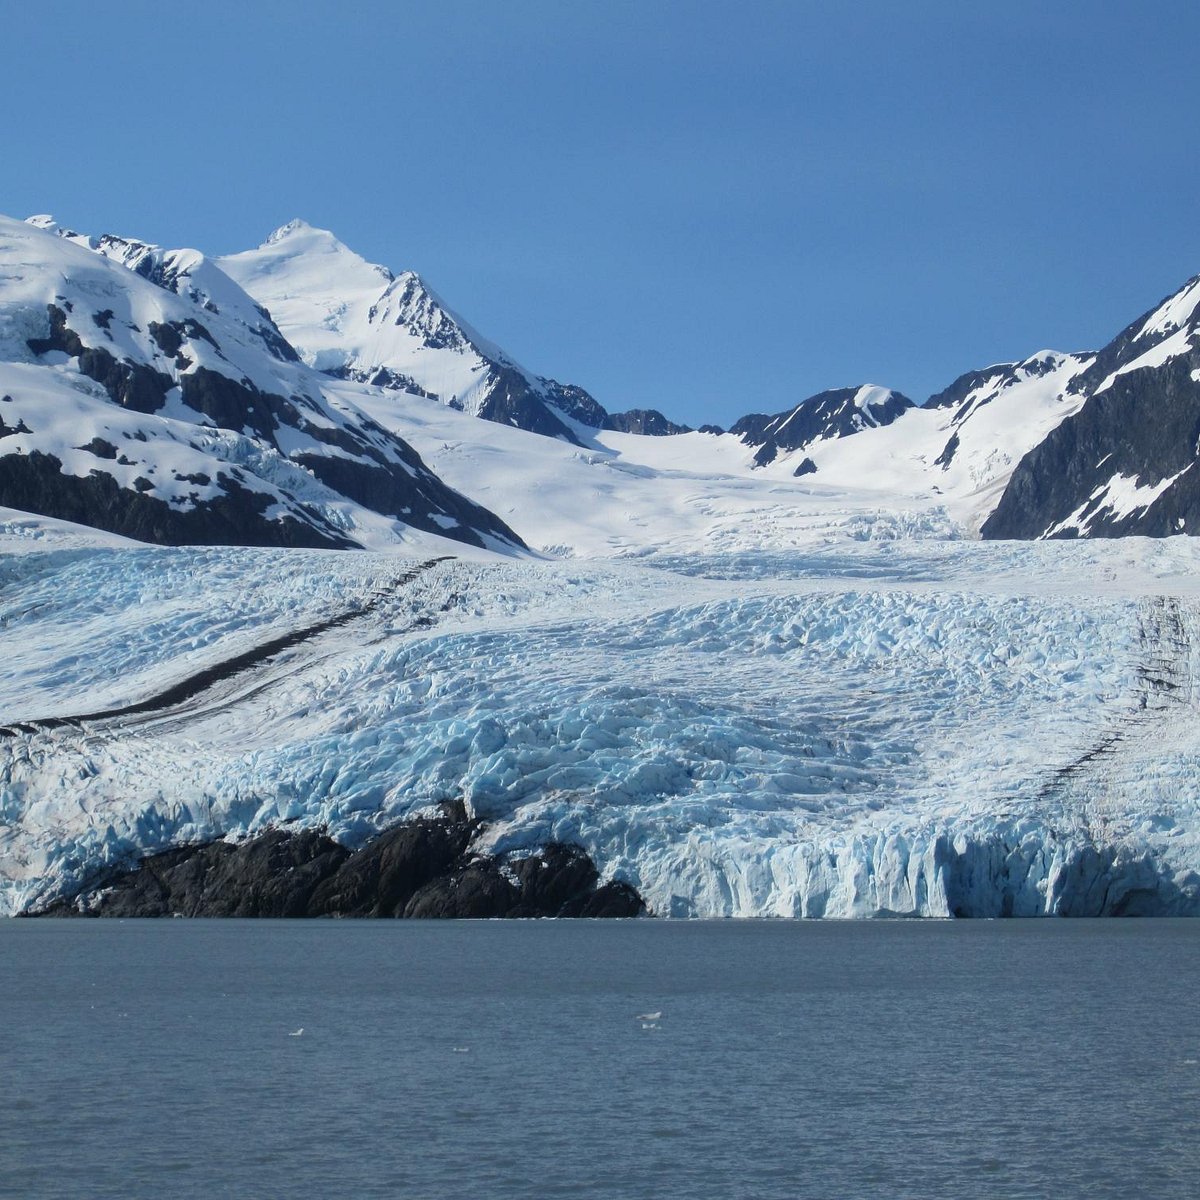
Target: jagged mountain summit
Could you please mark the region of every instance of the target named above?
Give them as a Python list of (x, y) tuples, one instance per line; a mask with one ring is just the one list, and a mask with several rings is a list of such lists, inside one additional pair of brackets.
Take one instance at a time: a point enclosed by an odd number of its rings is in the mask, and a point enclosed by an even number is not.
[(194, 250), (171, 251), (116, 237), (87, 238), (39, 217), (29, 224), (0, 217), (0, 505), (87, 524), (148, 542), (342, 547), (402, 543), (418, 531), (483, 547), (519, 549), (522, 541), (501, 520), (443, 484), (404, 440), (324, 390), (325, 378), (304, 365), (268, 315), (216, 266)]
[(800, 456), (814, 442), (839, 436), (835, 430), (808, 427), (829, 397), (844, 399), (847, 393), (826, 393), (774, 418), (750, 416), (732, 426), (748, 445), (756, 447), (756, 465), (782, 461), (798, 474), (844, 483), (857, 474), (904, 492), (930, 490), (947, 499), (967, 529), (990, 539), (1105, 537), (1139, 534), (1155, 536), (1200, 531), (1200, 277), (1196, 277), (1126, 328), (1099, 352), (1066, 354), (1045, 350), (1024, 360), (966, 373), (919, 408), (904, 406), (888, 412), (887, 431)]
[(296, 219), (275, 230), (257, 249), (219, 258), (218, 265), (266, 307), (308, 364), (332, 376), (428, 397), (477, 417), (580, 444), (572, 421), (592, 429), (613, 429), (653, 434), (687, 431), (655, 411), (610, 414), (584, 389), (533, 374), (451, 311), (417, 274), (369, 263), (327, 231)]

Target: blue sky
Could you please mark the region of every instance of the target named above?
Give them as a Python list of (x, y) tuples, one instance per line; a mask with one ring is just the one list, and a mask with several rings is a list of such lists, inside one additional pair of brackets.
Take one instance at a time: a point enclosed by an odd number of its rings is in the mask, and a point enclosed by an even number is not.
[(293, 215), (328, 228), (369, 259), (420, 271), (450, 305), (531, 369), (587, 387), (608, 408), (655, 407), (692, 424), (781, 409), (820, 389), (874, 381), (922, 400), (964, 370), (1046, 349), (1094, 348), (1200, 269), (1200, 135), (1194, 55), (1200, 40), (1200, 6), (1165, 0), (1151, 10), (1110, 3), (889, 3), (657, 2), (357, 3), (349, 7), (259, 0), (156, 3), (6, 5), (0, 210), (19, 217), (43, 211), (87, 232), (113, 231), (219, 254), (252, 246)]

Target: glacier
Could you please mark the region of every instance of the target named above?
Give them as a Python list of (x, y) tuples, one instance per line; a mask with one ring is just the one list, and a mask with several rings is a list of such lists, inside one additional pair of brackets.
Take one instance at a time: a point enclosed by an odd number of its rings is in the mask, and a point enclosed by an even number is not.
[[(9, 513), (0, 524), (0, 914), (35, 910), (159, 849), (281, 828), (318, 828), (353, 848), (399, 821), (457, 798), (487, 823), (479, 851), (520, 857), (554, 840), (582, 846), (605, 877), (632, 884), (656, 916), (723, 917), (969, 916), (1200, 912), (1200, 728), (1196, 682), (1200, 649), (1200, 550), (1190, 538), (1023, 544), (926, 537), (829, 537), (765, 549), (601, 559), (504, 559), (481, 550), (411, 562), (395, 553), (152, 547)], [(341, 614), (344, 619), (225, 679), (219, 665)], [(215, 682), (188, 700), (110, 716), (211, 668)]]
[[(499, 870), (556, 842), (580, 847), (606, 879), (629, 884), (659, 917), (806, 917), (1193, 914), (1200, 908), (1196, 739), (1197, 553), (1186, 536), (1060, 544), (990, 539), (1177, 532), (1191, 526), (1197, 281), (1193, 280), (1095, 354), (1040, 353), (965, 374), (919, 408), (887, 388), (839, 388), (750, 421), (754, 430), (628, 433), (581, 390), (528, 373), (453, 317), (416, 277), (371, 266), (326, 233), (293, 221), (257, 251), (223, 258), (0, 217), (7, 271), (0, 317), (0, 433), (7, 504), (107, 526), (107, 533), (24, 511), (0, 511), (0, 913), (29, 913), (72, 898), (160, 850), (316, 829), (355, 849), (401, 822), (461, 804)], [(534, 400), (555, 410), (540, 436)]]

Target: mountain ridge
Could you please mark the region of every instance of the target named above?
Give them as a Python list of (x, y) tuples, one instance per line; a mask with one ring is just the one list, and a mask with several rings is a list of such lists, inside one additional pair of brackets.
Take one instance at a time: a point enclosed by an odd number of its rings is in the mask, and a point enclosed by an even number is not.
[[(872, 385), (830, 389), (772, 413), (748, 413), (726, 430), (693, 431), (650, 409), (611, 414), (582, 388), (534, 374), (456, 315), (417, 275), (368, 263), (328, 232), (294, 219), (253, 250), (214, 259), (191, 249), (169, 250), (127, 237), (83, 235), (42, 216), (6, 224), (9, 270), (0, 297), (0, 503), (148, 540), (349, 547), (404, 537), (401, 526), (483, 547), (626, 553), (669, 543), (676, 526), (721, 539), (738, 511), (750, 518), (740, 545), (772, 526), (813, 525), (803, 506), (831, 515), (842, 496), (873, 526), (893, 525), (915, 504), (916, 528), (1001, 538), (1164, 535), (1200, 527), (1200, 358), (1193, 344), (1200, 322), (1200, 277), (1194, 277), (1095, 352), (1050, 351), (964, 373), (920, 406), (893, 389)], [(707, 521), (682, 482), (689, 474), (722, 494)], [(41, 237), (65, 247), (57, 258), (46, 249), (26, 264), (15, 241)], [(751, 501), (740, 480), (762, 479)], [(783, 521), (768, 521), (764, 505), (776, 505)], [(539, 438), (512, 441), (499, 427)], [(436, 418), (424, 404), (436, 403), (450, 419)]]

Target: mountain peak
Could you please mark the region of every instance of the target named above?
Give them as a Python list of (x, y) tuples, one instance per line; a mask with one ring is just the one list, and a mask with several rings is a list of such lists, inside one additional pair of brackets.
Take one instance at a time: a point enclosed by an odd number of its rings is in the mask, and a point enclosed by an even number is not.
[(598, 426), (606, 414), (589, 397), (532, 375), (448, 308), (420, 275), (408, 269), (395, 274), (386, 267), (369, 262), (327, 232), (298, 219), (279, 228), (260, 248), (220, 258), (219, 265), (269, 312), (309, 366), (337, 377), (418, 394), (487, 419), (575, 442), (579, 439), (560, 417), (584, 415)]
[(1167, 298), (1154, 310), (1148, 314), (1136, 335), (1138, 339), (1165, 336), (1195, 324), (1200, 306), (1200, 275), (1191, 278), (1177, 291)]
[(479, 546), (520, 547), (520, 541), (499, 518), (452, 491), (429, 470), (406, 441), (325, 393), (329, 381), (303, 364), (267, 315), (233, 280), (196, 250), (164, 250), (132, 239), (75, 235), (0, 218), (0, 409), (0, 505), (90, 524), (145, 541), (181, 544), (221, 543), (342, 548), (378, 540), (388, 546), (411, 540), (411, 531)]
[(314, 226), (301, 218), (294, 218), (272, 232), (264, 242), (264, 246), (277, 244), (293, 238), (302, 237), (325, 241), (329, 243), (338, 244), (338, 240), (331, 231)]

